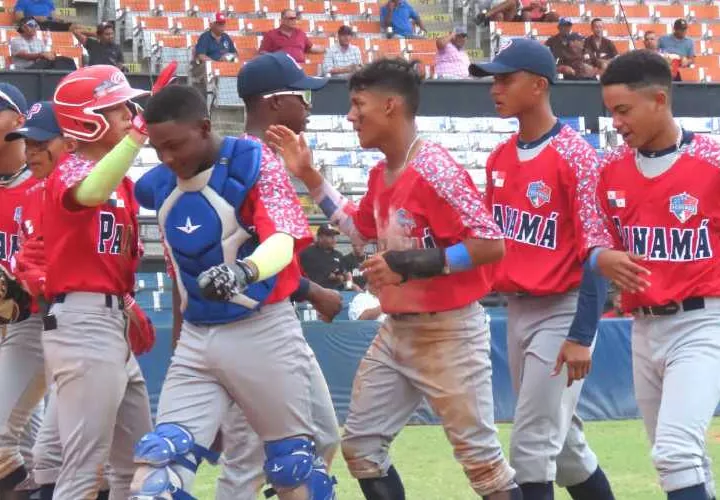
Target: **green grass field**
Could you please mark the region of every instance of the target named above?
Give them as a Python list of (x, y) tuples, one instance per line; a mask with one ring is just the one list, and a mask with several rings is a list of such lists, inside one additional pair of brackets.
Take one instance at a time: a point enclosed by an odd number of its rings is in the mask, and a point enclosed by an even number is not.
[[(469, 487), (460, 466), (454, 461), (451, 449), (440, 426), (409, 426), (401, 433), (392, 448), (393, 461), (402, 476), (408, 500), (473, 500), (478, 498)], [(586, 434), (613, 486), (617, 500), (657, 500), (665, 498), (657, 484), (656, 477), (649, 458), (649, 448), (641, 420), (592, 422), (586, 424)], [(333, 472), (338, 480), (338, 496), (340, 500), (364, 500), (356, 483), (348, 474), (340, 452), (333, 466)], [(218, 467), (205, 467), (200, 470), (194, 493), (199, 500), (213, 499), (215, 479), (218, 473)], [(714, 469), (716, 478), (720, 472), (720, 418), (714, 420), (708, 439), (710, 452), (715, 464)], [(509, 424), (499, 425), (502, 442), (506, 451), (510, 428)], [(566, 500), (571, 498), (562, 489), (555, 498)]]

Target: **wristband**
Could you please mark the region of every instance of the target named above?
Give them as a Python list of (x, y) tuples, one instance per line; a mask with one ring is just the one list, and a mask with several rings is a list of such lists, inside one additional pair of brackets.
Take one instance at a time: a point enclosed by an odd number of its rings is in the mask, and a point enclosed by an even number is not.
[(432, 248), (430, 249), (425, 249), (398, 251), (388, 251), (382, 254), (384, 259), (392, 271), (402, 276), (404, 281), (411, 279), (423, 279), (445, 274), (446, 259), (444, 250), (439, 248)]
[(291, 299), (294, 302), (303, 302), (307, 300), (309, 295), (310, 287), (310, 280), (304, 277), (301, 277), (296, 291), (292, 294)]
[(243, 260), (237, 260), (236, 264), (245, 275), (246, 279), (245, 284), (251, 284), (258, 280), (258, 274), (255, 270), (253, 266)]
[(445, 257), (450, 273), (465, 271), (472, 269), (473, 265), (472, 259), (465, 244), (462, 242), (445, 249)]

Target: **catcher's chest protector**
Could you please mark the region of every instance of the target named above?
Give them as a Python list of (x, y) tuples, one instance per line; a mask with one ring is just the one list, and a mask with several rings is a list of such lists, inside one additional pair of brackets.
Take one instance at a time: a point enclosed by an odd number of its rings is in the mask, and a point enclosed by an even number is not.
[(175, 270), (185, 321), (196, 324), (219, 324), (238, 320), (258, 309), (271, 293), (276, 281), (275, 277), (253, 284), (232, 302), (209, 301), (203, 298), (197, 283), (197, 277), (203, 271), (215, 265), (232, 262), (249, 256), (260, 243), (253, 229), (245, 226), (240, 220), (239, 214), (241, 206), (260, 175), (261, 159), (261, 145), (253, 140), (225, 137), (219, 157), (213, 167), (188, 180), (178, 179), (166, 165), (162, 164), (143, 175), (136, 184), (136, 197), (143, 207), (157, 211), (157, 218)]

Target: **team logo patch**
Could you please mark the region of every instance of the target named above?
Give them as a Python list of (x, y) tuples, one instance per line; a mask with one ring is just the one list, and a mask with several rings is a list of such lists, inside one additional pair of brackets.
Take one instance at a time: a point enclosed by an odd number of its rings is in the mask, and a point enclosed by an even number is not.
[(405, 209), (403, 208), (397, 210), (395, 214), (395, 218), (399, 226), (408, 231), (412, 231), (416, 227), (416, 223), (411, 213)]
[(615, 208), (625, 208), (626, 204), (625, 195), (625, 191), (607, 191), (607, 197), (610, 207)]
[(491, 176), (493, 182), (493, 186), (498, 188), (502, 188), (504, 185), (505, 178), (506, 176), (506, 172), (492, 171)]
[(551, 188), (542, 181), (533, 181), (528, 184), (527, 192), (526, 194), (531, 203), (535, 208), (539, 208), (549, 202), (551, 197)]
[(678, 220), (682, 223), (686, 222), (693, 216), (697, 214), (698, 203), (698, 199), (685, 192), (670, 197), (670, 212), (675, 215)]
[(120, 72), (116, 72), (111, 75), (110, 79), (104, 81), (97, 86), (94, 90), (94, 95), (97, 97), (101, 97), (111, 93), (117, 90), (123, 86), (127, 81), (124, 75)]
[(502, 38), (500, 42), (497, 49), (497, 54), (498, 54), (510, 47), (513, 43), (513, 39), (511, 38)]
[(36, 103), (32, 105), (32, 106), (28, 111), (26, 115), (26, 119), (29, 120), (35, 115), (39, 113), (41, 111), (42, 107), (41, 103)]

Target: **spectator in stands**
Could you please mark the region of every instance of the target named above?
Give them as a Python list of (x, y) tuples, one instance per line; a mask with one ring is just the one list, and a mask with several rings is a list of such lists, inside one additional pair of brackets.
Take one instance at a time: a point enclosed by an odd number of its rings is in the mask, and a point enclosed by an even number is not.
[(437, 39), (436, 44), (438, 51), (436, 57), (436, 74), (438, 78), (447, 79), (456, 79), (469, 78), (469, 69), (470, 62), (469, 57), (464, 47), (467, 41), (467, 29), (463, 26), (457, 26), (449, 34)]
[(664, 52), (659, 49), (657, 36), (655, 32), (650, 30), (644, 33), (644, 43), (645, 49), (655, 52), (664, 57), (668, 62), (671, 68), (671, 73), (674, 81), (680, 81), (681, 78), (679, 70), (681, 66), (682, 57), (676, 54)]
[[(412, 38), (418, 36), (424, 36), (426, 30), (420, 17), (413, 7), (405, 0), (390, 0), (380, 9), (380, 21), (382, 29), (386, 32), (389, 37), (397, 37)], [(418, 27), (420, 31), (420, 35), (415, 35), (414, 25)], [(387, 30), (391, 27), (391, 31)]]
[(688, 27), (686, 19), (677, 19), (674, 23), (672, 35), (666, 35), (660, 38), (658, 46), (659, 50), (664, 53), (673, 54), (680, 56), (680, 62), (682, 67), (687, 67), (693, 64), (695, 56), (694, 45), (693, 41), (686, 37)]
[(345, 289), (350, 290), (363, 291), (366, 286), (366, 280), (360, 269), (360, 265), (366, 260), (367, 256), (365, 249), (365, 245), (353, 243), (352, 248), (352, 252), (347, 254), (341, 260), (341, 264), (342, 270), (345, 275)]
[(54, 16), (55, 6), (52, 0), (18, 0), (14, 7), (14, 16), (16, 21), (20, 22), (23, 18), (32, 17), (37, 21), (41, 28), (52, 31), (68, 31), (71, 24)]
[(487, 25), (491, 21), (499, 22), (506, 21), (511, 21), (515, 20), (517, 16), (518, 4), (517, 0), (478, 0), (477, 5), (479, 13), (475, 20), (476, 24), (481, 25)]
[(305, 62), (305, 53), (324, 53), (325, 49), (322, 47), (314, 46), (303, 31), (297, 28), (298, 13), (292, 9), (287, 9), (282, 12), (280, 27), (269, 31), (265, 33), (259, 50), (260, 53), (276, 52), (281, 51), (288, 53), (295, 61), (301, 64)]
[(99, 24), (94, 32), (86, 29), (78, 25), (73, 25), (71, 31), (80, 44), (87, 50), (89, 56), (88, 65), (110, 65), (115, 66), (125, 71), (123, 51), (119, 44), (115, 43), (115, 35), (113, 23), (104, 22)]
[(344, 276), (341, 262), (342, 254), (335, 249), (336, 243), (336, 236), (340, 233), (328, 224), (323, 224), (317, 230), (315, 243), (304, 250), (300, 254), (300, 263), (304, 273), (310, 280), (323, 287), (338, 290), (342, 290), (344, 286)]
[(49, 49), (38, 35), (39, 25), (35, 19), (31, 17), (27, 17), (20, 20), (17, 29), (19, 36), (13, 37), (10, 42), (10, 47), (12, 63), (16, 69), (49, 69), (72, 70), (77, 69), (75, 62), (70, 58), (59, 56), (56, 57)]
[(603, 21), (598, 18), (594, 18), (591, 23), (592, 35), (585, 39), (583, 51), (589, 60), (589, 63), (596, 68), (602, 73), (612, 59), (618, 55), (618, 51), (613, 42), (603, 35)]
[(584, 38), (579, 33), (570, 33), (567, 38), (568, 44), (567, 48), (558, 59), (557, 66), (558, 73), (562, 75), (564, 79), (571, 80), (584, 80), (597, 79), (598, 70), (589, 63), (589, 58), (586, 59), (583, 49), (585, 42)]
[(560, 18), (558, 25), (558, 33), (547, 39), (546, 45), (551, 51), (556, 60), (558, 60), (569, 52), (569, 42), (568, 38), (572, 31), (573, 24), (571, 20), (567, 18)]
[(209, 29), (200, 36), (195, 47), (195, 61), (202, 63), (212, 60), (215, 61), (228, 60), (232, 60), (237, 52), (231, 37), (225, 32), (226, 18), (222, 12), (215, 13), (215, 20), (211, 24)]
[(558, 17), (557, 13), (548, 10), (548, 4), (547, 0), (518, 0), (521, 21), (546, 22), (558, 22)]
[(349, 26), (343, 25), (338, 29), (337, 36), (337, 44), (332, 45), (327, 49), (322, 67), (322, 74), (338, 77), (348, 77), (362, 66), (362, 57), (360, 49), (356, 46), (349, 43), (354, 33)]

